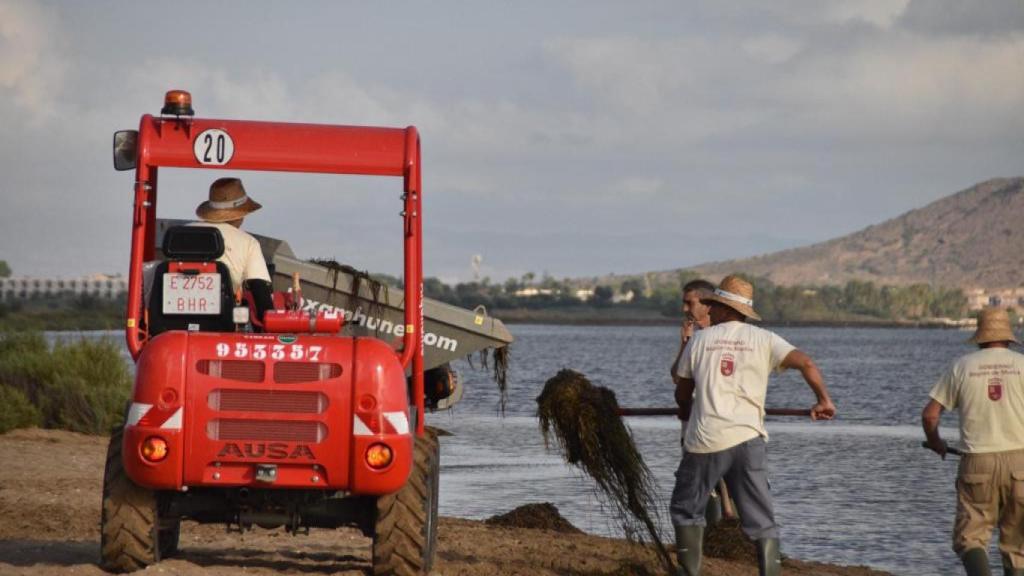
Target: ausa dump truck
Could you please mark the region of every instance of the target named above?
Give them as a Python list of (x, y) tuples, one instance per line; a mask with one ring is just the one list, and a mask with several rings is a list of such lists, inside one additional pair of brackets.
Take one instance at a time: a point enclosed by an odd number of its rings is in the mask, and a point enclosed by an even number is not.
[[(106, 459), (101, 519), (101, 564), (106, 570), (124, 572), (145, 568), (177, 552), (181, 520), (224, 524), (231, 530), (284, 527), (293, 534), (316, 528), (356, 527), (372, 539), (373, 574), (425, 574), (431, 569), (436, 541), (440, 451), (436, 433), (424, 424), (425, 410), (449, 407), (461, 394), (461, 384), (449, 361), (487, 348), (502, 349), (513, 340), (504, 326), (481, 311), (471, 312), (422, 298), (422, 194), (419, 132), (414, 128), (384, 128), (194, 118), (189, 92), (168, 91), (160, 116), (143, 115), (138, 129), (114, 134), (114, 168), (135, 171), (126, 340), (138, 368), (123, 427), (112, 433)], [(259, 237), (273, 280), (273, 309), (257, 315), (251, 294), (234, 293), (228, 269), (218, 259), (224, 251), (223, 239), (215, 228), (157, 219), (158, 171), (163, 168), (248, 170), (389, 176), (403, 179), (400, 229), (404, 248), (404, 286), (399, 296), (346, 266), (299, 261), (285, 241)]]

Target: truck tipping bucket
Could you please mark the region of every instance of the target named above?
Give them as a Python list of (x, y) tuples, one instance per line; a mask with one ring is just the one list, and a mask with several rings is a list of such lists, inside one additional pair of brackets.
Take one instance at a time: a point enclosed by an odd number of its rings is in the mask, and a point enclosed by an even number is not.
[[(286, 241), (256, 234), (251, 234), (259, 241), (264, 257), (270, 266), (274, 290), (287, 291), (292, 287), (293, 273), (299, 273), (305, 308), (334, 309), (344, 313), (345, 321), (342, 334), (346, 336), (372, 336), (399, 346), (405, 332), (404, 317), (404, 295), (401, 288), (386, 286), (349, 267), (332, 264), (310, 262), (298, 259)], [(431, 299), (423, 298), (424, 326), (424, 369), (430, 369), (484, 350), (505, 347), (513, 341), (512, 335), (500, 320), (488, 316), (484, 310), (471, 311)], [(162, 245), (163, 232), (175, 225), (186, 224), (188, 220), (158, 219), (156, 245)]]

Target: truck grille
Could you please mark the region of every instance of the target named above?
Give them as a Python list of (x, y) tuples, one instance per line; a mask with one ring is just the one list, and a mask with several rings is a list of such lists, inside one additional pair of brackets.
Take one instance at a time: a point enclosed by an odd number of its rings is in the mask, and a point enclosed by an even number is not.
[(196, 369), (199, 373), (213, 377), (229, 380), (248, 382), (263, 382), (265, 375), (265, 363), (257, 361), (231, 360), (199, 360)]
[(208, 396), (208, 405), (211, 409), (219, 411), (268, 412), (300, 414), (319, 414), (324, 412), (328, 405), (328, 399), (325, 394), (311, 391), (218, 389), (211, 392)]
[(278, 383), (290, 384), (322, 381), (339, 377), (343, 371), (340, 364), (326, 363), (292, 362), (276, 362), (273, 369), (274, 381)]
[(207, 435), (211, 440), (234, 441), (247, 441), (251, 440), (289, 442), (319, 443), (326, 437), (326, 426), (318, 422), (262, 420), (215, 419), (207, 422)]

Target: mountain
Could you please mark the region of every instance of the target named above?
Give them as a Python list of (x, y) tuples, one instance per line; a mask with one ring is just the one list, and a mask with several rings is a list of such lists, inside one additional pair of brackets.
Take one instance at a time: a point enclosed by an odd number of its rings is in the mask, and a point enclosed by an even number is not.
[(872, 281), (880, 285), (900, 285), (924, 283), (945, 287), (961, 287), (1010, 288), (1024, 285), (1024, 177), (989, 180), (884, 222), (845, 236), (821, 243), (750, 258), (704, 264), (691, 268), (703, 276), (718, 279), (729, 273), (740, 272), (766, 277), (780, 285), (841, 285), (850, 280)]

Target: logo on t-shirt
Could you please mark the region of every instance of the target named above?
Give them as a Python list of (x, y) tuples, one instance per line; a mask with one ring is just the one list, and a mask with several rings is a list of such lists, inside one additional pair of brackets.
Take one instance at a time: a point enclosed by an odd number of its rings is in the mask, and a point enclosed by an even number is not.
[(733, 375), (735, 368), (735, 360), (733, 355), (727, 353), (722, 356), (720, 363), (720, 370), (722, 375), (727, 377)]
[(993, 401), (999, 401), (1002, 396), (1002, 383), (1000, 379), (996, 378), (993, 378), (988, 381), (988, 398)]

